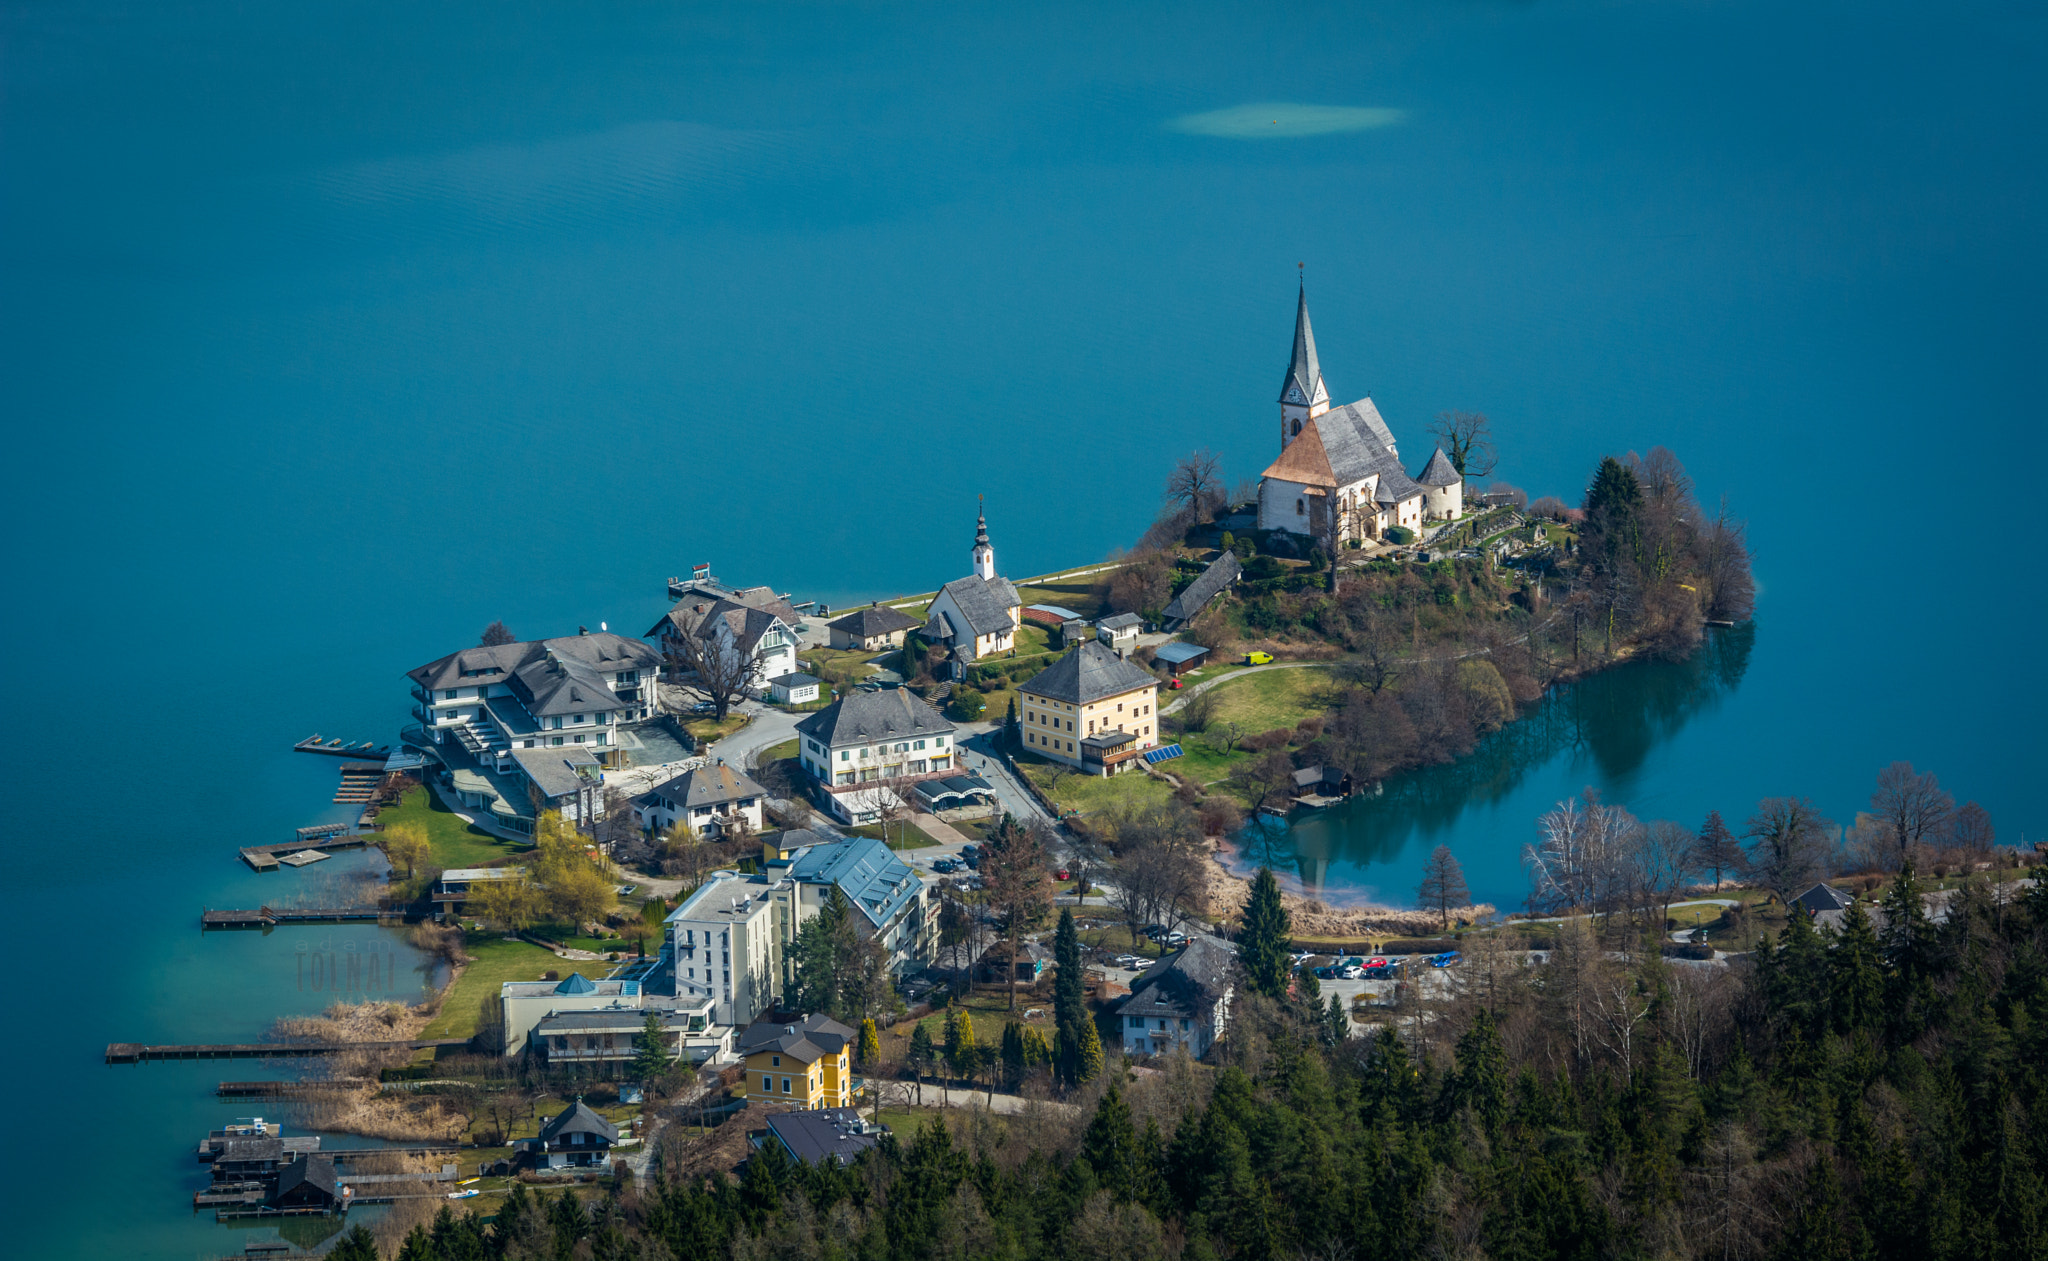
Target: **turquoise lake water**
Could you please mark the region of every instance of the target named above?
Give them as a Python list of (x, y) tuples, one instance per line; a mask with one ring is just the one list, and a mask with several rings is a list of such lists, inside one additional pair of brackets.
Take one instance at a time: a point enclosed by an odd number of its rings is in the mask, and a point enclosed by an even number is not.
[(1099, 558), (1141, 533), (1173, 457), (1209, 445), (1235, 480), (1271, 460), (1297, 268), (1304, 262), (1324, 373), (1342, 401), (1371, 393), (1417, 468), (1430, 415), (1452, 407), (1492, 416), (1510, 481), (1573, 498), (1599, 456), (1664, 443), (1751, 523), (1762, 591), (1757, 622), (1698, 661), (1594, 681), (1460, 766), (1301, 828), (1301, 865), (1326, 888), (1405, 901), (1422, 852), (1452, 844), (1480, 896), (1514, 906), (1534, 814), (1589, 783), (1648, 817), (1742, 816), (1761, 795), (1800, 792), (1849, 819), (1884, 762), (1906, 757), (1992, 811), (2002, 839), (2043, 838), (2042, 518), (2043, 18), (2035, 5), (1501, 3), (1098, 6), (35, 3), (4, 0), (0, 8), (0, 410), (6, 429), (7, 874), (17, 931), (5, 1068), (64, 1123), (69, 1167), (118, 1162), (118, 1183), (50, 1177), (30, 1143), (1, 1157), (17, 1256), (186, 1258), (234, 1249), (232, 1233), (187, 1213), (197, 1132), (247, 1108), (210, 1097), (224, 1065), (101, 1066), (107, 1041), (228, 1041), (335, 996), (305, 987), (304, 956), (383, 951), (409, 985), (417, 962), (375, 928), (199, 935), (196, 915), (342, 875), (249, 875), (232, 851), (333, 815), (334, 768), (287, 749), (307, 733), (389, 739), (405, 718), (404, 670), (467, 642), (496, 617), (525, 637), (652, 624), (667, 576), (710, 561), (721, 576), (836, 602), (931, 587), (965, 571), (976, 494), (985, 496), (1001, 569), (1018, 576)]

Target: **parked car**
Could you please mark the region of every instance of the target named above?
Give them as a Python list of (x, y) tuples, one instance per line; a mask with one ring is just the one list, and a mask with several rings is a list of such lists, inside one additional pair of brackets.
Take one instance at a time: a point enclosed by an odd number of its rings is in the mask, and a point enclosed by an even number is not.
[(1459, 951), (1451, 951), (1428, 957), (1427, 962), (1431, 967), (1444, 968), (1452, 966), (1458, 962), (1460, 955)]
[(1181, 931), (1176, 931), (1166, 935), (1163, 939), (1164, 944), (1170, 947), (1177, 947), (1187, 944), (1190, 935)]
[(1275, 660), (1271, 653), (1260, 651), (1246, 653), (1245, 660), (1245, 665), (1257, 665), (1270, 664)]
[(1362, 979), (1365, 969), (1355, 964), (1350, 964), (1342, 967), (1339, 971), (1340, 979), (1351, 980)]
[(952, 873), (958, 869), (958, 865), (954, 861), (947, 859), (938, 859), (932, 863), (932, 871), (943, 874)]
[(1066, 881), (1070, 879), (1071, 875), (1069, 869), (1065, 868), (1059, 868), (1054, 873), (1055, 879), (1059, 881)]
[(978, 871), (980, 860), (979, 856), (975, 854), (963, 854), (961, 860), (969, 869)]
[(1393, 966), (1390, 960), (1382, 955), (1366, 959), (1364, 969), (1367, 974), (1383, 973), (1389, 970)]
[(716, 714), (716, 705), (707, 701), (701, 701), (692, 705), (690, 712), (694, 714)]
[(960, 853), (964, 856), (978, 853), (978, 845), (973, 843), (969, 843), (962, 846)]
[(1315, 969), (1313, 974), (1320, 980), (1333, 980), (1338, 978), (1338, 968), (1326, 965)]
[(1363, 967), (1365, 963), (1364, 957), (1352, 956), (1340, 958), (1337, 965), (1341, 968), (1350, 967)]

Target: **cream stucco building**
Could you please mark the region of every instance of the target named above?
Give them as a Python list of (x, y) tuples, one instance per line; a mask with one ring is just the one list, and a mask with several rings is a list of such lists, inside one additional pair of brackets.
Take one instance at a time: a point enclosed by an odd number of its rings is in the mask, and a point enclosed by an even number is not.
[(1152, 674), (1101, 643), (1090, 639), (1023, 685), (1020, 721), (1026, 750), (1095, 774), (1110, 774), (1126, 767), (1145, 749), (1156, 746), (1158, 727), (1156, 709), (1158, 681)]
[(1369, 396), (1334, 409), (1320, 369), (1304, 293), (1299, 297), (1293, 349), (1281, 396), (1281, 454), (1261, 477), (1259, 528), (1284, 530), (1318, 539), (1359, 540), (1380, 538), (1391, 526), (1420, 531), (1428, 521), (1455, 519), (1462, 514), (1462, 480), (1442, 450), (1437, 449), (1419, 475), (1411, 479), (1400, 465), (1396, 440)]

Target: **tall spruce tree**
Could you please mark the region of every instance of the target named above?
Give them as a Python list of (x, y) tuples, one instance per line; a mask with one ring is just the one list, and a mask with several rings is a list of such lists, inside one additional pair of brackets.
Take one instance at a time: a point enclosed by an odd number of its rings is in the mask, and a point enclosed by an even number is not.
[(1689, 866), (1696, 872), (1711, 872), (1717, 889), (1721, 883), (1725, 872), (1732, 874), (1741, 871), (1746, 860), (1746, 855), (1739, 841), (1726, 825), (1719, 811), (1710, 811), (1697, 836), (1692, 851), (1688, 858)]
[(649, 1011), (641, 1028), (634, 1037), (635, 1054), (631, 1070), (642, 1083), (652, 1082), (665, 1073), (673, 1062), (660, 1021), (655, 1012)]
[(1285, 999), (1288, 984), (1289, 965), (1288, 948), (1289, 917), (1283, 905), (1277, 880), (1269, 867), (1261, 867), (1254, 880), (1244, 913), (1239, 945), (1239, 958), (1245, 972), (1249, 989), (1277, 1000)]
[(1137, 1135), (1129, 1105), (1122, 1098), (1119, 1086), (1113, 1081), (1100, 1101), (1083, 1139), (1082, 1154), (1094, 1170), (1101, 1186), (1123, 1202), (1132, 1199), (1137, 1189), (1138, 1177), (1136, 1165), (1138, 1150)]
[(1071, 1086), (1076, 1083), (1080, 1060), (1081, 1026), (1090, 1021), (1085, 1005), (1085, 988), (1078, 936), (1071, 908), (1063, 908), (1055, 932), (1054, 951), (1056, 968), (1054, 990), (1056, 1075), (1063, 1084)]

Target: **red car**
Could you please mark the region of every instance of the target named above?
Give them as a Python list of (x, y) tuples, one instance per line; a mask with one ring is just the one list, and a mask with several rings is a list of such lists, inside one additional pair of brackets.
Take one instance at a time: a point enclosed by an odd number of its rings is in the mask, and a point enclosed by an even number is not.
[(1182, 680), (1177, 677), (1170, 679), (1168, 683), (1169, 690), (1180, 690), (1183, 686)]
[(1070, 873), (1068, 869), (1063, 868), (1058, 870), (1054, 873), (1056, 879), (1060, 881), (1065, 881), (1070, 879)]

